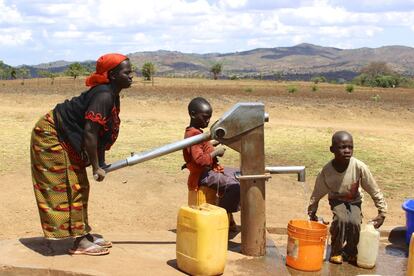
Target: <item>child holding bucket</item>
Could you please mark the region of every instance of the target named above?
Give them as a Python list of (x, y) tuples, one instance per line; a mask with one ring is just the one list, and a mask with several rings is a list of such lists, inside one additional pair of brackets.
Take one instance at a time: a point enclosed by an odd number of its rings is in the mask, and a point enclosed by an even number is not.
[(353, 157), (353, 139), (351, 134), (345, 131), (338, 131), (332, 137), (332, 143), (330, 150), (334, 155), (334, 159), (327, 163), (317, 177), (308, 208), (308, 213), (310, 220), (317, 221), (316, 213), (320, 199), (327, 194), (330, 206), (333, 213), (333, 220), (330, 228), (331, 240), (331, 251), (330, 262), (340, 264), (343, 262), (343, 256), (346, 257), (348, 262), (355, 263), (359, 238), (360, 228), (362, 220), (361, 207), (362, 200), (361, 187), (371, 196), (378, 211), (378, 216), (372, 220), (375, 228), (379, 228), (384, 222), (387, 206), (384, 197), (372, 175), (368, 167), (361, 161)]
[[(197, 191), (200, 186), (205, 186), (213, 189), (217, 191), (218, 205), (227, 211), (229, 218), (229, 228), (231, 232), (237, 230), (233, 217), (231, 213), (239, 211), (240, 193), (240, 182), (235, 178), (236, 169), (232, 168), (224, 168), (218, 164), (218, 157), (222, 157), (226, 149), (220, 146), (215, 148), (211, 142), (208, 141), (183, 149), (183, 156), (186, 163), (182, 167), (189, 169), (190, 173), (188, 180), (188, 190)], [(209, 102), (200, 96), (191, 100), (188, 106), (188, 112), (190, 116), (190, 124), (185, 131), (185, 138), (197, 135), (203, 133), (202, 129), (208, 127), (212, 112), (212, 108)]]

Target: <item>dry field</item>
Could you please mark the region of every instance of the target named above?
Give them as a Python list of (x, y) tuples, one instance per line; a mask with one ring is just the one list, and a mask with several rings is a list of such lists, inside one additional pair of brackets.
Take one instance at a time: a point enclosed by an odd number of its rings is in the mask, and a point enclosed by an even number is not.
[[(405, 220), (401, 205), (405, 198), (413, 197), (414, 181), (414, 91), (407, 89), (377, 89), (357, 87), (353, 93), (346, 93), (344, 85), (319, 84), (316, 93), (311, 90), (313, 83), (239, 80), (235, 81), (192, 79), (156, 79), (154, 86), (136, 79), (132, 88), (122, 92), (120, 137), (107, 156), (108, 162), (126, 158), (132, 151), (139, 152), (182, 139), (184, 128), (188, 123), (187, 104), (194, 96), (202, 96), (210, 100), (214, 108), (213, 121), (237, 102), (259, 101), (264, 103), (271, 120), (265, 125), (267, 165), (304, 165), (308, 168), (306, 187), (296, 182), (295, 176), (274, 176), (267, 184), (267, 225), (272, 226), (285, 226), (289, 219), (305, 217), (305, 209), (309, 195), (304, 192), (312, 188), (317, 171), (332, 157), (329, 151), (331, 134), (338, 130), (349, 130), (354, 136), (355, 156), (368, 164), (386, 196), (390, 209), (385, 225), (403, 225)], [(58, 79), (53, 86), (48, 79), (26, 80), (24, 86), (18, 81), (0, 81), (0, 183), (1, 187), (0, 198), (0, 239), (41, 235), (30, 177), (29, 142), (31, 129), (38, 118), (64, 99), (77, 95), (85, 89), (81, 80)], [(186, 200), (186, 171), (181, 171), (182, 160), (181, 153), (177, 152), (157, 159), (109, 174), (103, 183), (91, 182), (90, 221), (96, 232), (127, 232), (170, 229), (175, 228), (177, 210)], [(238, 166), (238, 154), (228, 149), (221, 162), (225, 165)], [(368, 195), (362, 207), (366, 221), (377, 214)], [(325, 198), (320, 205), (320, 212), (328, 221), (331, 215)], [(298, 92), (288, 94), (287, 87), (294, 85)]]

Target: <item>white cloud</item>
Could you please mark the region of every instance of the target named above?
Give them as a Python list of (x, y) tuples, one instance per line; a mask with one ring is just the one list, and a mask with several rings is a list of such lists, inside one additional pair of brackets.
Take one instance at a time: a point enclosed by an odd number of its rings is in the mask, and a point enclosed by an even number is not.
[(4, 29), (0, 29), (0, 45), (7, 47), (7, 46), (11, 47), (24, 45), (25, 44), (32, 39), (32, 32), (29, 30), (22, 29), (16, 28), (2, 28)]
[[(384, 43), (414, 45), (412, 34), (414, 30), (414, 0), (380, 0), (375, 3), (369, 0), (300, 0), (296, 1), (282, 0), (278, 1), (262, 0), (171, 0), (159, 1), (137, 0), (74, 0), (70, 1), (56, 0), (38, 0), (34, 1), (14, 0), (0, 0), (0, 36), (1, 40), (0, 59), (7, 61), (7, 56), (17, 51), (32, 51), (36, 48), (25, 48), (28, 41), (33, 41), (32, 45), (39, 45), (56, 53), (53, 57), (60, 55), (67, 56), (69, 52), (73, 59), (93, 58), (106, 51), (123, 51), (134, 52), (148, 50), (166, 49), (188, 52), (229, 52), (237, 50), (248, 50), (254, 47), (270, 47), (285, 46), (306, 42), (327, 46), (346, 45), (350, 48), (364, 46), (380, 46)], [(37, 54), (23, 56), (34, 59), (25, 63), (36, 63)], [(386, 7), (372, 12), (377, 4)], [(21, 34), (8, 31), (13, 28)], [(12, 44), (20, 47), (12, 49)]]
[(137, 33), (133, 35), (133, 41), (140, 43), (148, 43), (150, 41), (146, 34), (144, 33)]
[(246, 0), (220, 0), (219, 2), (219, 6), (224, 7), (224, 8), (228, 7), (233, 9), (240, 8), (246, 5), (248, 1)]
[(15, 6), (7, 6), (4, 1), (5, 0), (0, 0), (0, 23), (6, 23), (10, 24), (21, 23), (23, 20), (21, 15), (18, 10)]

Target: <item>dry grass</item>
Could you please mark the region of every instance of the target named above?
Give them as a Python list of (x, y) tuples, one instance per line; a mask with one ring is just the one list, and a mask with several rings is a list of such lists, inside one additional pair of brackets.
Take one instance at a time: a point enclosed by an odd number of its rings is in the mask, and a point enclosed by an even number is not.
[[(346, 93), (343, 85), (320, 84), (316, 92), (312, 91), (313, 83), (297, 82), (291, 83), (268, 81), (239, 80), (235, 81), (215, 81), (200, 79), (156, 79), (155, 86), (137, 79), (132, 88), (123, 92), (121, 111), (122, 124), (119, 139), (107, 157), (110, 162), (127, 157), (131, 151), (139, 152), (182, 139), (184, 129), (188, 122), (186, 107), (190, 99), (196, 96), (203, 96), (210, 100), (214, 108), (213, 121), (237, 102), (260, 101), (265, 103), (266, 110), (270, 115), (270, 122), (265, 125), (267, 165), (306, 165), (311, 181), (317, 172), (331, 157), (329, 150), (330, 137), (335, 130), (345, 129), (353, 133), (355, 142), (355, 156), (368, 164), (387, 195), (400, 199), (412, 195), (413, 184), (414, 150), (413, 138), (414, 128), (414, 91), (407, 89), (377, 89), (357, 87), (352, 94)], [(23, 169), (29, 170), (29, 143), (31, 130), (36, 120), (62, 100), (78, 94), (84, 90), (83, 80), (57, 79), (55, 85), (50, 85), (50, 80), (26, 80), (25, 85), (21, 85), (19, 81), (0, 81), (0, 126), (2, 130), (0, 137), (0, 175)], [(139, 165), (173, 174), (178, 171), (182, 163), (181, 153), (177, 152)], [(228, 150), (223, 160), (225, 164), (238, 165), (238, 154)], [(288, 93), (286, 88), (293, 84), (298, 90), (294, 93)], [(380, 95), (380, 101), (372, 101), (372, 95)]]

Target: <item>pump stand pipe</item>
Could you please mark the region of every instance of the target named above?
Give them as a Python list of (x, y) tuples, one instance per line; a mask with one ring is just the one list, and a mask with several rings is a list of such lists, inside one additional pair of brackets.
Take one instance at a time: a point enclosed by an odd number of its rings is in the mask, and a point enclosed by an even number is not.
[(298, 176), (298, 181), (301, 182), (305, 182), (305, 176), (306, 172), (305, 170), (305, 166), (272, 166), (270, 167), (265, 167), (265, 171), (271, 174), (297, 174)]
[(132, 153), (131, 156), (123, 160), (120, 160), (111, 164), (104, 168), (106, 173), (114, 171), (125, 167), (134, 165), (140, 163), (162, 156), (191, 146), (197, 144), (207, 141), (211, 140), (210, 132), (206, 132), (175, 142), (144, 152), (136, 154), (137, 153)]

